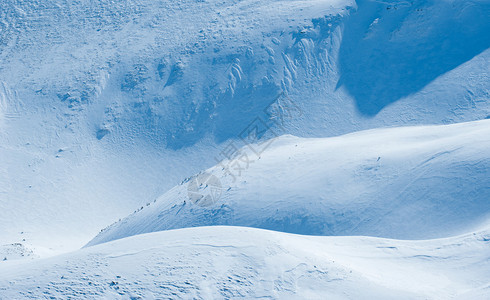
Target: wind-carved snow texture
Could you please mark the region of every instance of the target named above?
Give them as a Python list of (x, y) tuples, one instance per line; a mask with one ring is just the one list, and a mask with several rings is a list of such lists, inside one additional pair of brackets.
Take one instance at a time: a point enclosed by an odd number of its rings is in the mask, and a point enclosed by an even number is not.
[[(78, 7), (75, 3), (6, 1), (5, 18), (11, 24), (6, 28), (3, 55), (6, 61), (3, 69), (16, 88), (36, 93), (65, 103), (75, 116), (95, 102), (101, 119), (95, 126), (108, 129), (122, 126), (124, 138), (137, 136), (173, 149), (192, 146), (210, 133), (219, 143), (232, 138), (260, 112), (271, 99), (282, 92), (288, 92), (294, 100), (309, 108), (310, 116), (318, 118), (326, 113), (327, 119), (333, 110), (341, 110), (344, 114), (334, 113), (333, 118), (349, 118), (346, 114), (351, 94), (360, 113), (373, 116), (389, 104), (420, 91), (438, 77), (462, 65), (489, 47), (487, 14), (490, 6), (484, 1), (457, 1), (453, 4), (438, 1), (392, 2), (361, 1), (357, 10), (348, 2), (298, 2), (287, 5), (281, 2), (245, 1), (226, 1), (222, 4), (188, 1), (177, 4), (170, 2), (122, 1), (115, 5), (97, 2)], [(323, 129), (309, 134), (301, 130), (291, 130), (294, 135), (314, 135), (327, 131), (352, 131), (355, 127), (341, 129), (348, 125), (325, 122), (317, 125)], [(441, 116), (420, 116), (422, 107), (412, 117), (441, 123), (455, 117), (444, 111)], [(43, 50), (38, 57), (18, 57), (36, 47)], [(43, 15), (33, 20), (22, 17), (43, 10)], [(458, 96), (443, 95), (445, 103), (456, 101)], [(335, 87), (345, 87), (345, 92), (335, 92)], [(352, 117), (345, 124), (361, 122)], [(201, 18), (190, 18), (198, 10)], [(27, 62), (19, 67), (17, 61), (21, 59)], [(301, 15), (293, 19), (299, 6)], [(41, 34), (47, 38), (33, 41)], [(184, 18), (178, 25), (172, 21)], [(341, 8), (328, 9), (332, 4)], [(84, 26), (82, 34), (77, 26)]]

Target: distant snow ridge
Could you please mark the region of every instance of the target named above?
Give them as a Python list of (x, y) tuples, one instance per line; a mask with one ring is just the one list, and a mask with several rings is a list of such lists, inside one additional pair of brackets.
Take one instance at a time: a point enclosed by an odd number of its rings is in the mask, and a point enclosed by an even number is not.
[(236, 161), (222, 163), (206, 171), (219, 179), (224, 191), (219, 200), (206, 206), (198, 205), (189, 199), (187, 182), (177, 186), (159, 198), (156, 202), (105, 229), (87, 245), (93, 245), (142, 233), (187, 227), (214, 225), (230, 225), (247, 226), (308, 235), (364, 235), (408, 239), (420, 239), (444, 237), (469, 232), (488, 220), (490, 213), (490, 120), (472, 122), (443, 126), (409, 127), (371, 130), (332, 138), (318, 139), (304, 139), (288, 136), (277, 138), (260, 156), (244, 148), (250, 162), (249, 166), (241, 165), (241, 174), (236, 171)]

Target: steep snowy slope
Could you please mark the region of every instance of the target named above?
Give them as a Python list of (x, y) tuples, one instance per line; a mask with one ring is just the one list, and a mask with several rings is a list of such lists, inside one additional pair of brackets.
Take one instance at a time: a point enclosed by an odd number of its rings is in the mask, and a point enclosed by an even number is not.
[(218, 165), (170, 190), (155, 202), (102, 231), (89, 245), (96, 244), (141, 233), (186, 227), (210, 225), (236, 225), (263, 228), (286, 232), (315, 235), (364, 235), (407, 239), (436, 238), (469, 232), (490, 219), (490, 119), (473, 122), (440, 126), (379, 129), (322, 139), (307, 139), (287, 136), (259, 144), (251, 144), (231, 161), (225, 161)]
[(489, 89), (490, 45), (489, 0), (424, 1), (276, 0), (173, 1), (169, 0), (74, 1), (68, 0), (2, 0), (0, 4), (0, 221), (0, 245), (18, 243), (41, 251), (63, 247), (74, 249), (90, 239), (98, 230), (151, 201), (185, 178), (216, 163), (214, 158), (227, 146), (227, 141), (235, 139), (255, 120), (263, 120), (269, 137), (285, 134), (307, 137), (326, 137), (363, 129), (406, 124), (441, 124), (482, 119), (490, 115)]
[(213, 226), (160, 232), (136, 236), (80, 250), (66, 255), (20, 264), (14, 262), (0, 264), (0, 294), (7, 299), (55, 298), (166, 299), (212, 299), (233, 298), (306, 299), (487, 299), (490, 295), (490, 232), (488, 228), (468, 235), (445, 239), (422, 241), (405, 241), (360, 237), (308, 237), (249, 228)]
[(221, 135), (220, 140), (236, 134), (247, 118), (234, 127), (234, 123), (243, 113), (243, 106), (252, 109), (247, 116), (254, 115), (254, 97), (262, 105), (273, 100), (279, 93), (277, 86), (266, 84), (255, 93), (242, 91), (242, 97), (231, 100), (232, 90), (244, 69), (235, 63), (246, 54), (251, 57), (249, 74), (259, 83), (265, 75), (275, 73), (268, 61), (271, 41), (282, 35), (292, 42), (291, 34), (306, 25), (310, 26), (313, 18), (346, 13), (347, 1), (179, 1), (63, 1), (59, 0), (27, 1), (7, 0), (0, 2), (0, 220), (0, 246), (20, 243), (25, 246), (58, 250), (64, 246), (74, 249), (83, 245), (103, 227), (159, 196), (184, 178), (215, 164), (213, 156), (218, 153), (213, 128), (230, 131), (228, 135)]

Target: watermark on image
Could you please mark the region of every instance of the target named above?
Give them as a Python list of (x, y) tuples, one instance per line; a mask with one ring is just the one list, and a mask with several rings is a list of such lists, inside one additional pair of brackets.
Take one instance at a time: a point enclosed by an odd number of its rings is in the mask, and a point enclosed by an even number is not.
[(209, 206), (217, 202), (221, 196), (222, 190), (221, 181), (214, 175), (206, 172), (200, 174), (196, 176), (190, 180), (187, 187), (188, 195), (189, 200), (194, 204), (202, 207)]
[[(252, 163), (259, 159), (262, 153), (271, 146), (275, 138), (285, 133), (285, 127), (287, 122), (299, 117), (303, 114), (302, 110), (298, 107), (286, 93), (282, 92), (277, 96), (267, 105), (263, 111), (263, 116), (258, 116), (251, 121), (238, 135), (236, 140), (230, 141), (223, 149), (215, 159), (218, 167), (221, 167), (225, 175), (230, 177), (233, 183), (247, 170)], [(189, 199), (193, 203), (203, 207), (209, 206), (217, 202), (222, 195), (223, 189), (221, 182), (218, 177), (209, 173), (202, 173), (190, 180), (187, 187)], [(244, 151), (248, 149), (251, 151)]]

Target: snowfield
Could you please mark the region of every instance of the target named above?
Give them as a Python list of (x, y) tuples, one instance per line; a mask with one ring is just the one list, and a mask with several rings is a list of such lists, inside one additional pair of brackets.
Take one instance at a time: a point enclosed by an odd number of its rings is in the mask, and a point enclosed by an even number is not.
[(222, 1), (125, 0), (121, 1), (5, 0), (0, 2), (0, 221), (0, 246), (18, 243), (42, 256), (79, 248), (103, 228), (152, 201), (186, 178), (216, 164), (215, 157), (257, 118), (266, 121), (274, 136), (286, 134), (311, 138), (335, 136), (360, 130), (391, 126), (446, 124), (483, 119), (490, 115), (489, 91), (490, 45), (489, 1), (308, 1), (226, 0)]
[(364, 237), (312, 237), (248, 228), (213, 226), (160, 232), (135, 236), (80, 250), (76, 252), (42, 260), (21, 264), (13, 262), (0, 265), (0, 295), (6, 299), (32, 298), (36, 299), (53, 297), (57, 299), (76, 298), (134, 299), (218, 299), (243, 298), (292, 299), (406, 299), (487, 299), (490, 291), (490, 232), (487, 227), (474, 233), (451, 238), (422, 241), (405, 241)]
[(117, 0), (0, 0), (0, 299), (232, 299), (236, 298), (309, 299), (490, 299), (490, 0)]

